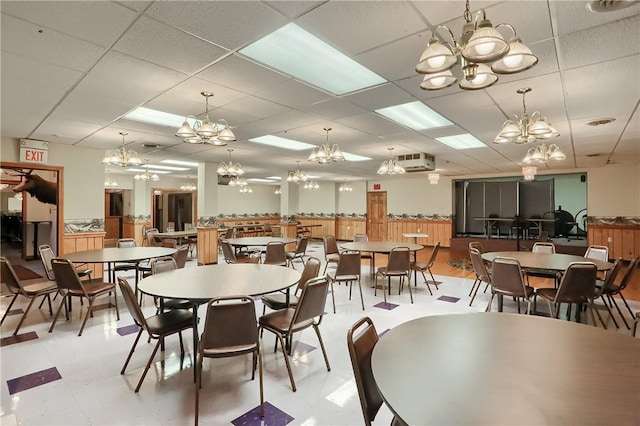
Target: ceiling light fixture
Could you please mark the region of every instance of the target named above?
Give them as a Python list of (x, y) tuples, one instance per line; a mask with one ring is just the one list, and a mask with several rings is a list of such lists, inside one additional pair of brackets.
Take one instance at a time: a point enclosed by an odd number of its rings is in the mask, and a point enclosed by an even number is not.
[(247, 185), (242, 187), (239, 190), (239, 192), (244, 194), (247, 193), (252, 193), (253, 191), (251, 187)]
[(105, 179), (104, 184), (105, 188), (114, 188), (118, 187), (118, 183), (115, 181), (109, 176), (108, 175)]
[(547, 139), (559, 136), (559, 132), (549, 123), (547, 118), (542, 116), (540, 112), (536, 111), (529, 117), (526, 110), (525, 95), (533, 89), (526, 87), (517, 90), (517, 93), (522, 94), (523, 112), (521, 116), (514, 114), (512, 119), (507, 120), (493, 142), (498, 144), (515, 142), (517, 144), (524, 144), (536, 141), (538, 139)]
[(144, 172), (135, 175), (134, 178), (135, 180), (150, 181), (157, 181), (159, 180), (159, 176), (154, 172), (152, 173), (149, 169), (148, 163)]
[(341, 184), (339, 188), (339, 192), (352, 192), (353, 190), (353, 189), (350, 184), (347, 183), (349, 182), (345, 182)]
[(189, 181), (186, 182), (180, 186), (180, 189), (183, 191), (194, 191), (198, 188), (197, 187), (193, 182)]
[(298, 183), (302, 182), (306, 182), (308, 178), (306, 174), (305, 173), (300, 171), (299, 166), (300, 160), (296, 161), (298, 165), (296, 171), (290, 171), (288, 172), (287, 181), (290, 182)]
[(107, 150), (102, 160), (102, 164), (107, 164), (114, 165), (122, 167), (126, 167), (136, 165), (142, 165), (142, 160), (138, 156), (136, 152), (132, 150), (127, 150), (125, 146), (125, 137), (129, 134), (124, 132), (119, 132), (120, 135), (122, 135), (122, 147), (112, 150)]
[[(237, 139), (226, 120), (220, 118), (217, 123), (212, 123), (209, 118), (208, 114), (209, 110), (209, 97), (214, 96), (212, 92), (202, 91), (201, 95), (205, 97), (205, 110), (204, 119), (201, 121), (192, 116), (186, 116), (182, 125), (177, 131), (175, 136), (183, 138), (183, 142), (194, 144), (202, 144), (204, 143), (219, 146), (224, 146), (229, 142)], [(190, 118), (194, 120), (193, 128), (187, 120)]]
[[(449, 71), (456, 63), (460, 62), (464, 78), (459, 83), (460, 88), (466, 90), (474, 90), (486, 88), (494, 84), (498, 79), (497, 74), (510, 74), (524, 71), (532, 67), (538, 62), (538, 58), (525, 46), (517, 35), (514, 27), (509, 24), (501, 23), (494, 28), (487, 17), (484, 8), (478, 11), (473, 22), (469, 6), (469, 0), (467, 0), (465, 11), (463, 16), (465, 21), (460, 39), (457, 41), (450, 28), (444, 25), (438, 25), (432, 32), (432, 36), (427, 47), (415, 68), (416, 72), (425, 75), (420, 87), (425, 90), (436, 90), (448, 87), (459, 80)], [(443, 28), (449, 33), (451, 40), (442, 44), (436, 36), (437, 30)], [(496, 30), (502, 27), (509, 28), (513, 34), (509, 41), (505, 41), (503, 36)], [(491, 68), (484, 64), (492, 62)], [(478, 22), (480, 15), (482, 19)]]
[(243, 187), (248, 186), (248, 182), (244, 178), (236, 176), (233, 176), (229, 182), (228, 185), (232, 187)]
[(524, 178), (525, 181), (533, 181), (537, 172), (537, 167), (533, 166), (522, 166), (522, 171)]
[(231, 159), (231, 153), (234, 149), (226, 149), (229, 153), (229, 163), (221, 162), (217, 170), (217, 174), (221, 176), (240, 176), (244, 174), (244, 171), (239, 163), (233, 163)]
[(23, 199), (23, 195), (22, 192), (19, 192), (17, 193), (12, 197), (17, 199), (19, 200), (22, 200)]
[(435, 185), (439, 183), (438, 182), (440, 178), (440, 174), (436, 172), (430, 172), (432, 173), (428, 173), (428, 178), (429, 182), (431, 185)]
[(308, 162), (309, 161), (317, 162), (321, 164), (328, 164), (332, 162), (344, 161), (345, 159), (343, 154), (337, 144), (329, 145), (329, 132), (333, 129), (329, 128), (323, 128), (326, 132), (326, 143), (314, 148), (308, 158)]
[(406, 172), (399, 162), (398, 162), (392, 158), (392, 153), (393, 147), (388, 147), (389, 155), (389, 159), (382, 162), (378, 170), (377, 169), (377, 174), (387, 174), (391, 175), (398, 174), (402, 174)]
[(319, 185), (317, 181), (308, 181), (304, 183), (303, 189), (312, 189), (316, 190), (319, 189)]
[(283, 194), (282, 193), (281, 189), (280, 188), (276, 188), (276, 191), (275, 189), (274, 194), (279, 195)]
[(547, 148), (546, 144), (542, 144), (534, 148), (530, 148), (521, 163), (528, 165), (533, 164), (546, 164), (550, 160), (562, 161), (566, 159), (566, 156), (560, 149), (556, 144), (552, 144)]
[(153, 195), (157, 196), (161, 196), (163, 194), (161, 190), (154, 190), (153, 193)]

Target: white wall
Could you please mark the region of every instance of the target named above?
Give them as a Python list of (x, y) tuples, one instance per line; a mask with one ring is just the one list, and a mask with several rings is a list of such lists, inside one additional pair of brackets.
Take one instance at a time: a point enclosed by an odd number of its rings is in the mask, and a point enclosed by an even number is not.
[(583, 209), (587, 208), (587, 182), (581, 182), (581, 176), (586, 176), (586, 174), (567, 174), (554, 176), (554, 191), (555, 205), (556, 209), (561, 209), (570, 213), (575, 217), (577, 213)]
[(430, 215), (434, 214), (443, 215), (451, 215), (453, 210), (453, 203), (452, 199), (453, 189), (451, 177), (441, 175), (439, 182), (435, 185), (430, 184), (426, 174), (421, 173), (417, 174), (407, 174), (395, 177), (386, 177), (368, 182), (368, 191), (374, 191), (374, 184), (380, 184), (380, 191), (387, 191), (387, 210), (389, 214), (419, 214)]
[(358, 181), (356, 182), (348, 182), (354, 191), (349, 192), (344, 192), (342, 193), (337, 190), (341, 183), (337, 184), (336, 183), (337, 199), (336, 213), (353, 214), (351, 213), (362, 214), (366, 214), (366, 205), (367, 181)]
[(606, 217), (625, 216), (640, 217), (640, 164), (623, 164), (621, 165), (609, 165), (599, 168), (588, 169), (587, 176), (587, 183), (588, 191), (587, 196), (588, 212), (589, 216), (601, 216)]
[(299, 184), (299, 203), (297, 213), (320, 213), (331, 214), (336, 212), (336, 194), (337, 189), (334, 182), (325, 182), (319, 181), (319, 189), (303, 189), (303, 184)]
[(275, 186), (251, 184), (253, 192), (244, 194), (240, 193), (238, 189), (227, 185), (218, 185), (218, 214), (223, 214), (227, 215), (231, 214), (278, 213), (280, 210), (280, 195), (274, 194)]

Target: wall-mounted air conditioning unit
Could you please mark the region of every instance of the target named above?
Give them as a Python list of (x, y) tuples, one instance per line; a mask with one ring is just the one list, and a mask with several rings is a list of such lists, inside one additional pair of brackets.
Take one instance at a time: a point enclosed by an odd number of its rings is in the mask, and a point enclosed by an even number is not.
[(435, 170), (435, 156), (425, 153), (414, 153), (416, 154), (398, 155), (396, 158), (406, 170), (406, 172), (414, 172), (431, 171)]

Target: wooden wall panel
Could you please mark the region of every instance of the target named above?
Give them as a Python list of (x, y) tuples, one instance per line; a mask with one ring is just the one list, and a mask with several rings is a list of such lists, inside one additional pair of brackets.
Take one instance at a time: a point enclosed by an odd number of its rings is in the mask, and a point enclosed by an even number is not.
[(353, 236), (356, 234), (366, 234), (366, 219), (340, 218), (336, 218), (336, 239), (349, 241), (353, 240)]
[[(104, 248), (105, 232), (93, 232), (91, 233), (82, 233), (64, 234), (63, 248), (59, 256), (63, 257), (64, 255), (70, 253)], [(87, 264), (87, 268), (92, 270), (91, 278), (103, 278), (104, 265), (100, 263), (98, 264)]]
[(311, 234), (311, 238), (322, 239), (326, 235), (332, 235), (336, 236), (337, 232), (336, 224), (336, 220), (333, 218), (299, 218), (298, 221), (303, 225), (322, 225), (318, 226), (309, 228)]
[(408, 233), (425, 233), (429, 236), (426, 238), (418, 238), (416, 243), (424, 245), (432, 246), (439, 241), (442, 247), (450, 247), (451, 243), (452, 229), (452, 221), (395, 221), (388, 221), (388, 225), (387, 233), (389, 241), (394, 241), (413, 242), (415, 238), (409, 237), (404, 237), (403, 234)]
[(621, 257), (625, 260), (629, 260), (640, 255), (640, 227), (632, 226), (608, 225), (600, 225), (590, 224), (588, 227), (588, 245), (603, 245), (609, 247), (609, 257), (613, 259)]
[(273, 217), (249, 218), (234, 218), (217, 220), (218, 226), (222, 225), (231, 226), (238, 224), (246, 225), (250, 222), (254, 225), (257, 221), (260, 224), (268, 223), (274, 225), (278, 225), (280, 222), (280, 216), (275, 216)]
[(199, 265), (218, 264), (218, 227), (197, 227), (197, 261)]

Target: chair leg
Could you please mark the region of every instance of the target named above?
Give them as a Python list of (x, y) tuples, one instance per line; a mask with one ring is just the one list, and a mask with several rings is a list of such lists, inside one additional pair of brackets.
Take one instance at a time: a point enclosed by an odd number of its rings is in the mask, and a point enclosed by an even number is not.
[(195, 401), (195, 425), (197, 426), (199, 422), (199, 392), (201, 385), (201, 374), (202, 364), (201, 366), (202, 361), (200, 358), (199, 353), (196, 358), (196, 362), (194, 368), (196, 368), (196, 378)]
[(618, 293), (620, 297), (623, 301), (629, 312), (630, 312), (631, 318), (634, 318), (634, 313), (629, 306), (626, 300), (621, 292)]
[(623, 322), (628, 330), (630, 330), (630, 327), (627, 322), (625, 317), (623, 315), (617, 303), (611, 294), (610, 296), (609, 294), (609, 298), (612, 302), (619, 314), (622, 319)]
[(472, 287), (470, 294), (471, 298), (469, 305), (470, 306), (472, 306), (472, 304), (476, 296), (478, 290), (482, 282), (479, 278), (476, 278), (476, 279), (473, 284)]
[(485, 312), (490, 312), (492, 307), (492, 302), (495, 295), (496, 294), (492, 291), (491, 297), (486, 309)]
[(148, 361), (141, 377), (136, 387), (135, 391), (136, 393), (138, 392), (147, 373), (160, 345), (162, 341), (162, 338), (159, 338), (150, 357)]
[(84, 317), (78, 336), (81, 336), (83, 332), (84, 328), (89, 317), (90, 315), (91, 317), (93, 313), (93, 309), (95, 298), (90, 298), (89, 301), (89, 305), (88, 310)]
[(439, 285), (435, 279), (433, 274), (432, 273), (431, 269), (428, 267), (427, 269), (431, 277), (433, 283), (436, 287), (437, 291), (439, 289)]
[(334, 288), (333, 284), (334, 284), (332, 279), (331, 282), (331, 288), (332, 302), (334, 315), (336, 313), (335, 300)]
[(53, 319), (52, 323), (48, 332), (51, 333), (53, 330), (60, 313), (63, 306), (64, 306), (66, 311), (66, 297), (62, 296), (61, 299), (59, 306)]
[(296, 392), (297, 388), (296, 388), (291, 368), (287, 353), (286, 352), (286, 347), (285, 342), (283, 338), (279, 333), (275, 333), (280, 343), (285, 361), (285, 362), (290, 379), (291, 384), (293, 392)]
[(35, 297), (30, 297), (30, 301), (21, 318), (13, 334), (13, 335), (17, 335), (19, 330), (23, 323), (31, 307), (35, 300)]
[(18, 296), (17, 292), (12, 299), (1, 320), (0, 321), (0, 325), (3, 324), (5, 319), (12, 307), (14, 303)]
[(357, 281), (358, 284), (361, 301), (361, 303), (363, 311), (365, 310), (363, 297), (362, 290), (361, 286), (360, 277), (359, 278)]
[(609, 316), (613, 322), (616, 328), (619, 328), (619, 326), (605, 298), (604, 299), (604, 295), (601, 295), (600, 298), (602, 299), (603, 303), (608, 312)]
[[(411, 277), (411, 273), (409, 270), (408, 277), (408, 286), (410, 295), (410, 299), (412, 304), (414, 303), (411, 286), (410, 287)], [(405, 277), (401, 277), (402, 280)]]
[(260, 395), (260, 415), (263, 420), (265, 415), (264, 404), (263, 380), (263, 368), (262, 353), (259, 346), (257, 352), (258, 362), (259, 377)]
[(424, 271), (420, 270), (422, 271), (420, 271), (422, 275), (425, 282), (425, 284), (431, 296), (432, 294), (433, 296), (432, 290), (431, 292), (430, 286), (428, 282), (424, 273)]
[(317, 324), (314, 324), (313, 327), (315, 331), (319, 341), (323, 355), (327, 369), (327, 371), (331, 371), (331, 369), (324, 344), (323, 345), (323, 340), (320, 333), (319, 328)]
[(141, 327), (132, 346), (123, 366), (121, 370), (120, 374), (124, 374), (130, 360), (135, 350), (137, 344), (144, 330), (142, 327)]

